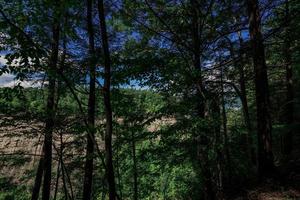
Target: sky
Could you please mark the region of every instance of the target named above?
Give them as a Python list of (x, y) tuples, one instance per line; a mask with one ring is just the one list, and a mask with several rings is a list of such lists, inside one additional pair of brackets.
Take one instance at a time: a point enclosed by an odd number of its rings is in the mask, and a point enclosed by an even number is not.
[[(0, 88), (3, 87), (13, 87), (19, 84), (23, 87), (25, 88), (32, 87), (41, 87), (42, 85), (42, 83), (40, 81), (26, 80), (23, 81), (15, 80), (15, 75), (7, 73), (3, 73), (5, 74), (0, 75)], [(7, 62), (2, 54), (0, 57), (0, 66), (4, 65)]]

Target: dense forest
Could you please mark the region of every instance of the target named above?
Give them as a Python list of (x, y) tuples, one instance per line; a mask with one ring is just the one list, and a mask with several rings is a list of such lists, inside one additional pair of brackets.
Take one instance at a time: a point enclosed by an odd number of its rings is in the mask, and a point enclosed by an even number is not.
[(205, 200), (246, 199), (259, 200), (300, 199), (300, 1), (296, 0), (0, 0), (0, 200), (57, 200), (61, 199), (72, 200)]

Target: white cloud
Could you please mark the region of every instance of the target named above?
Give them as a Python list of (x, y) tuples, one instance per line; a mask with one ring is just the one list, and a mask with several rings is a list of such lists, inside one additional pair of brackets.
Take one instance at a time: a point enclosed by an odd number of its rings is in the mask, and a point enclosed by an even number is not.
[[(42, 81), (38, 80), (26, 80), (22, 81), (18, 80), (15, 79), (15, 75), (7, 73), (5, 73), (0, 76), (0, 88), (3, 87), (13, 87), (19, 84), (23, 87), (25, 88), (32, 87), (42, 87), (43, 83)], [(6, 60), (4, 56), (5, 55), (0, 55), (0, 67), (6, 64)]]
[(0, 57), (0, 66), (5, 65), (6, 64), (6, 60), (2, 54)]
[(13, 81), (14, 83), (14, 77), (15, 77), (14, 75), (5, 73), (6, 74), (1, 75), (0, 78), (0, 87), (9, 87), (9, 84), (10, 86)]
[(42, 87), (43, 83), (42, 81), (38, 80), (26, 80), (22, 81), (18, 80), (15, 79), (15, 75), (6, 73), (0, 76), (0, 87), (13, 87), (19, 84), (23, 87), (25, 88), (32, 87)]

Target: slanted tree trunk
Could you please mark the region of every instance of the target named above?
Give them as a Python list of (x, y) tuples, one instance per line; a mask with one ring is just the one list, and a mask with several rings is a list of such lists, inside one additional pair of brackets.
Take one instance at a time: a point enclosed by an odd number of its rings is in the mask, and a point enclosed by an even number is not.
[(60, 159), (59, 159), (57, 167), (57, 175), (55, 184), (55, 188), (54, 195), (53, 199), (56, 200), (58, 191), (59, 183), (60, 171), (61, 171), (60, 167), (61, 163)]
[(106, 173), (108, 182), (109, 190), (109, 200), (116, 200), (116, 193), (115, 180), (113, 163), (112, 140), (113, 127), (112, 124), (112, 112), (110, 96), (111, 78), (111, 67), (110, 54), (109, 50), (107, 33), (106, 26), (104, 8), (104, 4), (103, 0), (98, 0), (98, 10), (100, 22), (101, 37), (102, 41), (104, 56), (104, 84), (103, 88), (105, 113), (106, 122), (105, 141), (105, 149), (106, 169)]
[(290, 21), (289, 0), (285, 0), (285, 26), (286, 26), (285, 30), (284, 49), (284, 53), (286, 73), (286, 101), (285, 116), (286, 124), (288, 127), (283, 139), (283, 152), (285, 155), (289, 155), (293, 149), (293, 134), (291, 125), (294, 123), (294, 104), (293, 77), (292, 63), (291, 50), (291, 40), (290, 31), (291, 33)]
[[(62, 157), (61, 159), (61, 169), (62, 175), (63, 187), (65, 195), (65, 199), (67, 200), (68, 199), (74, 200), (74, 194), (71, 181), (70, 177), (67, 171), (66, 166), (65, 167)], [(70, 191), (71, 195), (69, 193), (67, 187), (67, 182), (68, 182), (70, 187)]]
[[(52, 35), (51, 54), (49, 62), (48, 77), (49, 84), (48, 87), (48, 92), (46, 112), (45, 138), (44, 143), (44, 175), (42, 195), (43, 200), (50, 200), (51, 184), (52, 160), (52, 143), (53, 131), (55, 123), (55, 101), (56, 81), (55, 74), (57, 66), (58, 60), (60, 30), (59, 15), (55, 14), (54, 19), (52, 27)], [(59, 1), (55, 1), (55, 8), (58, 8)]]
[(88, 111), (88, 118), (87, 120), (89, 132), (87, 134), (87, 142), (86, 153), (85, 170), (83, 190), (83, 199), (88, 200), (92, 199), (91, 198), (92, 189), (93, 169), (94, 146), (95, 122), (95, 84), (96, 80), (95, 67), (95, 61), (94, 63), (95, 58), (94, 35), (93, 25), (92, 20), (92, 6), (93, 8), (92, 0), (87, 0), (87, 26), (89, 42), (89, 76), (90, 80), (89, 84), (89, 88)]
[[(63, 154), (65, 146), (64, 142), (63, 141), (63, 133), (60, 133), (60, 143), (59, 160), (60, 170), (62, 174), (63, 190), (64, 190), (65, 198), (66, 200), (70, 199), (74, 200), (73, 199), (73, 195), (71, 199), (70, 196), (67, 189), (67, 185), (65, 179), (65, 174), (64, 170), (65, 172), (63, 161)], [(72, 187), (71, 184), (70, 182), (70, 187)]]
[(248, 11), (249, 17), (249, 30), (251, 39), (253, 55), (253, 62), (255, 74), (255, 88), (256, 96), (257, 118), (257, 126), (258, 148), (258, 176), (260, 181), (265, 177), (272, 175), (274, 168), (272, 146), (272, 141), (271, 132), (272, 128), (270, 112), (270, 105), (269, 94), (268, 81), (267, 68), (265, 60), (265, 52), (261, 30), (260, 26), (261, 26), (258, 0), (247, 0)]
[(44, 170), (43, 171), (44, 165), (44, 148), (42, 148), (42, 153), (41, 157), (39, 161), (36, 175), (33, 188), (32, 193), (31, 200), (38, 200), (39, 196), (40, 189), (42, 181), (43, 174)]

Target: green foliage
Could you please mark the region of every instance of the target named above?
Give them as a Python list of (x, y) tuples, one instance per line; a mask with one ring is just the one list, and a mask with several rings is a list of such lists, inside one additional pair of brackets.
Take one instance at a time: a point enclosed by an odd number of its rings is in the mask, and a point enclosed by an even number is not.
[[(244, 1), (172, 1), (118, 0), (105, 2), (107, 27), (112, 66), (111, 81), (111, 101), (113, 113), (113, 158), (118, 195), (125, 200), (134, 198), (134, 175), (137, 179), (138, 200), (170, 200), (199, 199), (203, 196), (208, 179), (212, 182), (213, 193), (236, 190), (255, 176), (254, 168), (249, 161), (247, 141), (249, 137), (253, 142), (254, 151), (257, 151), (256, 112), (256, 94), (253, 82), (255, 73), (252, 66), (250, 38), (248, 32), (248, 14)], [(55, 108), (53, 136), (55, 151), (60, 149), (60, 133), (65, 141), (63, 150), (66, 171), (70, 174), (70, 183), (67, 183), (67, 190), (72, 185), (76, 198), (81, 196), (83, 180), (87, 129), (86, 125), (89, 94), (88, 84), (90, 80), (88, 72), (90, 62), (86, 18), (86, 1), (76, 0), (61, 0), (59, 7), (54, 0), (22, 0), (18, 1), (0, 0), (0, 55), (5, 57), (6, 63), (0, 66), (0, 76), (7, 73), (16, 75), (15, 81), (36, 80), (45, 84), (38, 88), (24, 88), (19, 84), (11, 88), (0, 88), (0, 126), (5, 128), (17, 126), (19, 119), (38, 123), (45, 122), (48, 118), (46, 110), (47, 86), (49, 77), (55, 78)], [(262, 1), (262, 26), (268, 71), (271, 108), (270, 112), (273, 124), (273, 150), (277, 160), (282, 149), (281, 141), (286, 134), (291, 132), (295, 133), (299, 130), (300, 86), (299, 2), (289, 1), (291, 21), (286, 21), (285, 3), (278, 1)], [(104, 150), (105, 115), (103, 101), (103, 93), (104, 63), (98, 15), (96, 11), (97, 1), (93, 1), (92, 24), (95, 36), (95, 56), (91, 56), (96, 65), (97, 86), (96, 91), (95, 133), (101, 155)], [(286, 55), (288, 42), (293, 72), (294, 106), (295, 123), (285, 124), (286, 98)], [(30, 191), (26, 184), (16, 186), (9, 177), (0, 177), (0, 200), (18, 199), (30, 199)], [(95, 199), (108, 199), (108, 190), (105, 169), (96, 149), (94, 174), (93, 195)], [(50, 70), (51, 56), (53, 19), (58, 17), (60, 32), (57, 67)], [(20, 168), (30, 160), (26, 156), (0, 157), (0, 161), (3, 166)], [(247, 124), (242, 102), (242, 81), (246, 85), (245, 96), (248, 104), (250, 128)], [(26, 176), (14, 177), (25, 182), (35, 176), (33, 171), (26, 171)], [(58, 199), (64, 199), (64, 189), (59, 179)], [(41, 137), (47, 130), (42, 129), (38, 131)], [(57, 159), (56, 151), (52, 159)], [(36, 137), (32, 130), (31, 137)]]
[(26, 200), (30, 198), (30, 194), (27, 189), (25, 185), (20, 185), (20, 186), (12, 184), (8, 178), (6, 177), (0, 177), (0, 200)]

